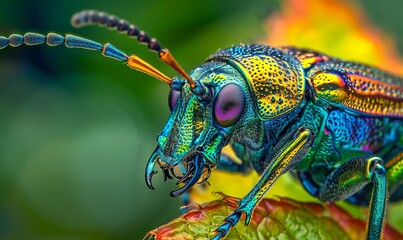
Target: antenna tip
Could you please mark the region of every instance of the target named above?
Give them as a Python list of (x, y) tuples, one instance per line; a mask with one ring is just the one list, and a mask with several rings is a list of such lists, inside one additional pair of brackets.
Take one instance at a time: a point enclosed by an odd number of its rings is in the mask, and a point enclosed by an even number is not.
[(192, 89), (196, 87), (196, 83), (193, 80), (183, 69), (174, 58), (168, 49), (162, 49), (162, 50), (158, 52), (159, 56), (160, 59), (169, 65), (174, 69), (182, 76), (185, 78)]

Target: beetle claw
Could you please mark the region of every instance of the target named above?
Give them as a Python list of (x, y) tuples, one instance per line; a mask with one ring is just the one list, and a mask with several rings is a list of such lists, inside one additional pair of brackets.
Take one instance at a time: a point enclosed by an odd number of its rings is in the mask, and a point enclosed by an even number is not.
[(169, 170), (170, 169), (163, 169), (164, 178), (164, 182), (166, 182), (169, 178), (170, 180), (174, 178), (170, 175)]
[[(182, 187), (176, 190), (171, 192), (170, 194), (172, 197), (176, 197), (180, 195), (188, 190), (194, 185), (198, 182), (204, 171), (205, 164), (205, 160), (203, 156), (198, 155), (194, 158), (193, 162), (194, 167), (188, 170), (189, 173), (190, 171), (193, 173), (191, 177), (184, 180), (186, 182), (185, 186)], [(195, 170), (191, 171), (191, 169)], [(182, 180), (181, 178), (180, 183)], [(187, 174), (188, 173), (184, 174), (187, 175)]]
[(189, 162), (186, 173), (185, 172), (185, 176), (184, 174), (181, 179), (176, 183), (177, 185), (181, 183), (187, 183), (189, 180), (192, 174), (194, 173), (195, 169), (193, 165), (191, 163), (193, 162)]
[(150, 189), (155, 190), (155, 189), (152, 184), (152, 176), (158, 172), (154, 170), (156, 162), (157, 162), (157, 155), (159, 150), (158, 146), (151, 156), (146, 166), (146, 170), (145, 175), (146, 184)]
[[(201, 184), (207, 181), (209, 178), (211, 174), (211, 168), (209, 167), (208, 166), (206, 172), (207, 170), (207, 172), (204, 177), (202, 181), (199, 182), (199, 184)], [(208, 185), (208, 182), (207, 183)]]

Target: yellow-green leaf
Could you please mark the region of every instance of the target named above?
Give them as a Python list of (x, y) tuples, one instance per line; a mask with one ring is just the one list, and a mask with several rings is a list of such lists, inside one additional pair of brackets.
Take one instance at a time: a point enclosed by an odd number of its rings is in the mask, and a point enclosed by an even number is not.
[[(243, 216), (237, 225), (228, 234), (227, 239), (335, 239), (339, 240), (346, 239), (365, 239), (365, 222), (355, 218), (338, 206), (334, 204), (324, 204), (308, 202), (300, 202), (287, 198), (279, 198), (277, 199), (266, 199), (262, 200), (255, 210), (250, 224), (245, 226)], [(223, 223), (224, 218), (230, 214), (237, 206), (238, 198), (224, 197), (223, 199), (210, 202), (200, 205), (195, 204), (189, 207), (188, 211), (184, 214), (164, 225), (156, 229), (149, 232), (146, 237), (159, 240), (170, 239), (210, 239), (214, 234), (214, 229)], [(384, 233), (385, 240), (392, 239), (403, 239), (403, 235), (386, 225)]]

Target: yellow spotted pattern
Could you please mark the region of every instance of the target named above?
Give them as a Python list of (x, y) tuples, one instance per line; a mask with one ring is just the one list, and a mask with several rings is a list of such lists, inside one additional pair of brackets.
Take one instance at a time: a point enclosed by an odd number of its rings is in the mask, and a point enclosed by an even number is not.
[(253, 94), (256, 96), (260, 118), (267, 119), (277, 117), (294, 109), (301, 103), (304, 94), (305, 84), (302, 67), (296, 66), (270, 56), (251, 56), (242, 59), (240, 63), (236, 63), (247, 77), (251, 86)]

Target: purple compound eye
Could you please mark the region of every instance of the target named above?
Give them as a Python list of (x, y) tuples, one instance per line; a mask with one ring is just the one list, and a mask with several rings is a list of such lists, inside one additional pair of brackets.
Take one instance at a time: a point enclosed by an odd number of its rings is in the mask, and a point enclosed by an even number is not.
[(168, 99), (168, 103), (171, 113), (174, 108), (178, 100), (180, 95), (180, 91), (173, 90), (171, 89), (169, 93)]
[(213, 110), (214, 116), (216, 121), (220, 126), (224, 127), (228, 127), (236, 123), (241, 117), (245, 107), (245, 97), (243, 92), (241, 88), (236, 84), (227, 84), (219, 91), (214, 103)]

